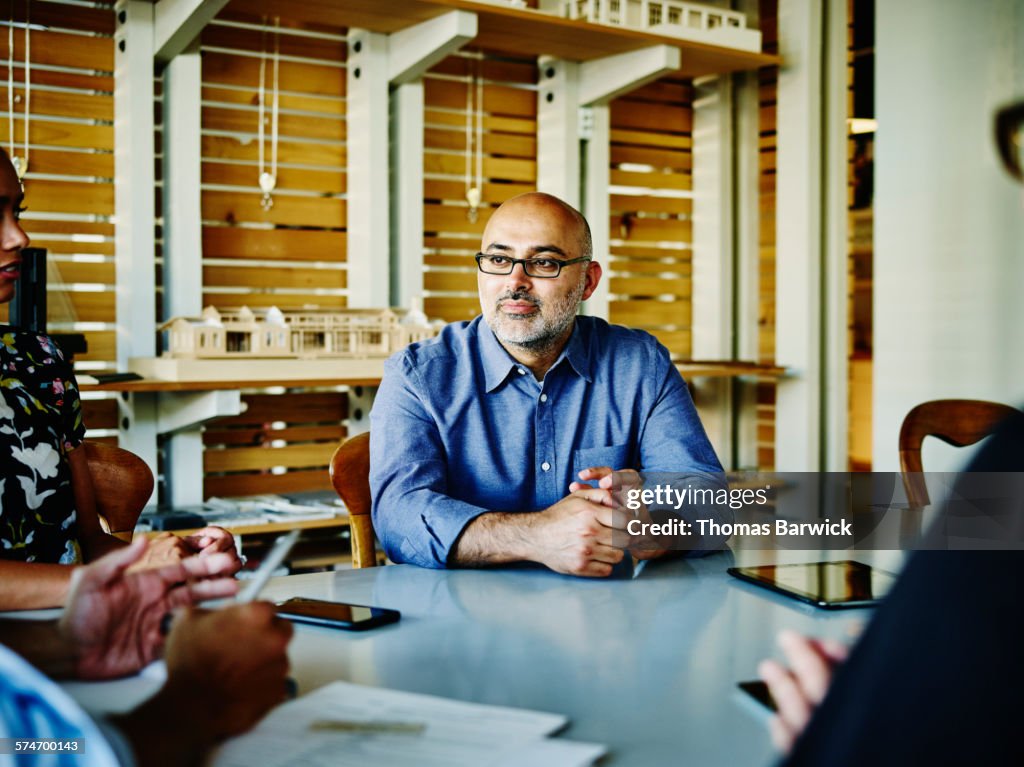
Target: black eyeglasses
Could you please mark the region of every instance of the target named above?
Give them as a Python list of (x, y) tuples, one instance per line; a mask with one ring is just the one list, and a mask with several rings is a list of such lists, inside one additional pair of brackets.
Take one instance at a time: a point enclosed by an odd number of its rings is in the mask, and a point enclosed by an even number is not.
[(507, 256), (479, 253), (475, 257), (480, 271), (487, 274), (498, 275), (506, 275), (511, 274), (517, 264), (522, 264), (527, 275), (536, 278), (550, 279), (558, 277), (563, 267), (578, 263), (592, 260), (590, 256), (566, 260), (547, 258), (515, 259)]
[(1024, 101), (1003, 108), (997, 112), (995, 119), (995, 131), (997, 144), (1001, 158), (1008, 172), (1019, 181), (1024, 182)]

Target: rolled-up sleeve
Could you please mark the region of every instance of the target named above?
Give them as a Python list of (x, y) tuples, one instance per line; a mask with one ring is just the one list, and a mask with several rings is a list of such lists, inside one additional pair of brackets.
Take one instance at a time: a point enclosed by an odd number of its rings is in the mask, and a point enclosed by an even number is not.
[(370, 482), (372, 497), (372, 514), (375, 530), (391, 561), (431, 568), (446, 568), (451, 549), (469, 522), (489, 510), (448, 496), (449, 470), (447, 456), (436, 422), (430, 415), (419, 392), (423, 390), (417, 372), (402, 354), (388, 360), (371, 412), (370, 459)]

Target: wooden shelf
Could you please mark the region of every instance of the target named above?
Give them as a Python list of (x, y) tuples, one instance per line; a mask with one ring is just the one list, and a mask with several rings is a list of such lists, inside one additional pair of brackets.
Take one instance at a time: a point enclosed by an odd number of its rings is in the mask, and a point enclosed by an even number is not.
[(377, 377), (358, 377), (360, 378), (314, 379), (261, 379), (202, 381), (170, 381), (151, 379), (115, 382), (103, 384), (80, 384), (79, 388), (83, 391), (155, 392), (201, 391), (226, 390), (256, 388), (283, 387), (295, 388), (303, 387), (348, 386), (378, 386), (381, 379)]
[(734, 377), (747, 376), (770, 377), (782, 377), (786, 372), (785, 368), (772, 365), (741, 361), (703, 361), (694, 360), (676, 363), (677, 368), (684, 378), (705, 377)]
[[(339, 378), (334, 380), (316, 379), (282, 380), (258, 379), (230, 381), (165, 381), (149, 379), (101, 384), (80, 384), (79, 388), (85, 391), (151, 392), (204, 391), (275, 387), (376, 386), (380, 384), (380, 378)], [(723, 377), (756, 376), (779, 377), (785, 374), (785, 368), (771, 365), (740, 361), (695, 361), (677, 362), (676, 367), (684, 377)]]
[[(331, 528), (339, 528), (351, 526), (348, 515), (323, 519), (290, 520), (257, 524), (247, 524), (233, 525), (229, 522), (211, 522), (211, 525), (222, 527), (235, 535), (243, 536), (250, 535), (279, 533), (288, 532), (295, 529), (305, 530)], [(164, 531), (153, 531), (144, 533), (147, 537), (151, 538), (166, 532), (171, 532), (179, 536), (187, 536), (197, 533), (201, 528)]]
[(232, 0), (222, 15), (260, 25), (264, 16), (282, 16), (282, 23), (320, 30), (356, 27), (380, 33), (392, 33), (428, 20), (453, 10), (473, 12), (478, 16), (478, 34), (471, 45), (487, 49), (534, 56), (549, 55), (569, 60), (584, 61), (628, 52), (655, 45), (674, 46), (682, 51), (680, 75), (688, 77), (747, 70), (780, 64), (779, 56), (692, 42), (673, 37), (567, 19), (532, 10), (472, 2), (468, 0), (312, 0), (285, 4), (278, 0)]

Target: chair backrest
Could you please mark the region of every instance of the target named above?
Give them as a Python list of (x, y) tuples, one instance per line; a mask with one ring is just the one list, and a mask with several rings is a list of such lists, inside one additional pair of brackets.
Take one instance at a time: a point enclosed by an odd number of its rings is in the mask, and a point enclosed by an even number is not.
[(83, 444), (92, 481), (98, 513), (105, 522), (111, 534), (124, 540), (131, 540), (132, 534), (141, 512), (152, 496), (154, 481), (152, 472), (143, 460), (129, 451), (112, 445), (87, 440)]
[(948, 399), (929, 401), (916, 406), (906, 416), (901, 427), (899, 439), (899, 453), (903, 480), (910, 507), (917, 508), (927, 506), (930, 501), (922, 473), (921, 446), (925, 436), (933, 436), (953, 446), (962, 447), (972, 445), (990, 434), (999, 423), (1018, 412), (1004, 404), (980, 400)]
[(330, 473), (333, 486), (348, 510), (350, 517), (354, 568), (377, 566), (375, 538), (371, 515), (371, 498), (369, 480), (369, 431), (348, 438), (336, 450), (331, 458)]

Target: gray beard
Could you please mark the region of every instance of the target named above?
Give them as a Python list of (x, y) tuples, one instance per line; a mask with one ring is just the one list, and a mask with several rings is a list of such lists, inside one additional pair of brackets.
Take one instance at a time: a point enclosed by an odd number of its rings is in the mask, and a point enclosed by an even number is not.
[[(584, 287), (582, 279), (579, 286), (554, 305), (554, 316), (545, 320), (542, 315), (520, 319), (500, 314), (497, 305), (486, 320), (494, 335), (502, 344), (535, 354), (544, 354), (551, 351), (561, 342), (566, 331), (573, 325)], [(508, 323), (537, 323), (533, 328), (517, 328), (522, 332), (509, 334), (511, 327)], [(543, 308), (543, 303), (537, 302), (538, 311)], [(499, 300), (511, 297), (504, 294)], [(521, 295), (516, 295), (517, 299), (521, 300)]]

